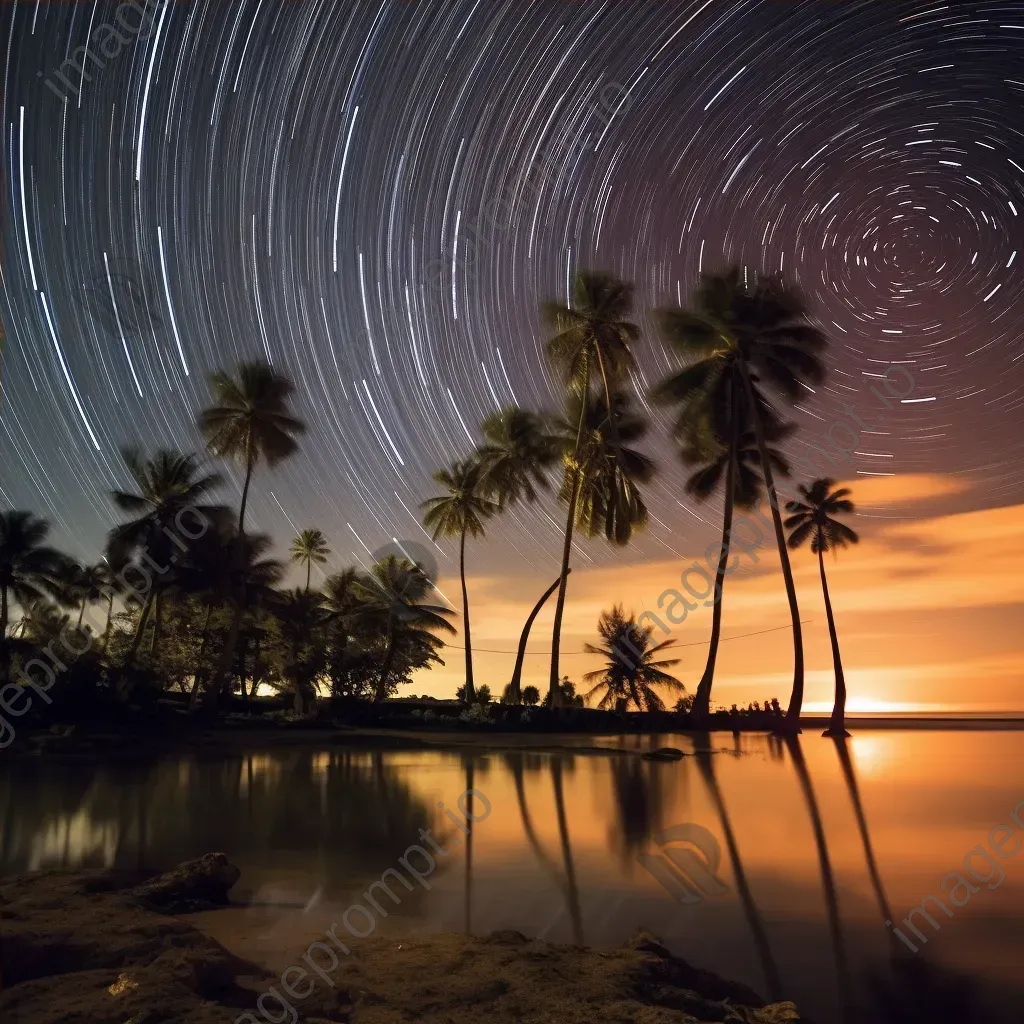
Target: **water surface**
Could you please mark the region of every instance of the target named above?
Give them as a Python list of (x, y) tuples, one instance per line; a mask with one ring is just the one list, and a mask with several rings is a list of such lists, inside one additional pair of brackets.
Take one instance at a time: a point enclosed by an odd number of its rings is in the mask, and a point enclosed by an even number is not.
[[(432, 930), (513, 928), (546, 939), (612, 947), (641, 927), (658, 934), (673, 952), (772, 996), (776, 988), (818, 1023), (843, 1020), (839, 1004), (861, 1001), (889, 976), (892, 951), (900, 951), (929, 986), (974, 985), (979, 1007), (1014, 1020), (1024, 999), (1019, 963), (1024, 933), (1024, 854), (1011, 813), (1024, 799), (1020, 775), (1024, 738), (1020, 732), (931, 732), (878, 730), (839, 745), (809, 732), (793, 747), (766, 736), (575, 738), (559, 753), (258, 749), (213, 757), (190, 753), (151, 764), (82, 766), (43, 761), (0, 764), (0, 869), (5, 875), (42, 867), (131, 866), (165, 868), (204, 852), (222, 849), (243, 871), (234, 895), (248, 905), (201, 916), (202, 925), (232, 948), (282, 970), (355, 902), (369, 908), (375, 934), (396, 936)], [(375, 913), (364, 893), (412, 844), (427, 846), (422, 829), (449, 854), (411, 894), (397, 884), (398, 906), (375, 892), (387, 913)], [(444, 814), (469, 787), (478, 793), (470, 809), (479, 820), (468, 838)], [(950, 916), (929, 903), (938, 930), (916, 915), (923, 942), (902, 921), (930, 894), (944, 897)], [(670, 764), (643, 762), (632, 751), (669, 744), (698, 755)], [(571, 745), (594, 742), (626, 748), (630, 755), (573, 753)], [(692, 842), (657, 842), (666, 829), (689, 824)], [(951, 1019), (967, 1022), (950, 992), (939, 1001)], [(942, 881), (958, 870), (966, 885), (943, 894)], [(918, 952), (895, 939), (885, 920), (894, 921)], [(349, 916), (363, 930), (368, 915)], [(863, 1020), (885, 1020), (873, 1010)]]

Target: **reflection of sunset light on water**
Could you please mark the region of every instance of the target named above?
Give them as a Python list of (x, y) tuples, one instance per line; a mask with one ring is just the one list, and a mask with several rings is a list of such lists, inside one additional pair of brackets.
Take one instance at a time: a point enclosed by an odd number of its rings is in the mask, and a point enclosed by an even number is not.
[(94, 822), (88, 810), (79, 808), (73, 815), (63, 816), (49, 823), (32, 837), (27, 869), (34, 871), (46, 867), (77, 868), (87, 864), (98, 864), (104, 867), (112, 867), (117, 846), (118, 830), (115, 824)]

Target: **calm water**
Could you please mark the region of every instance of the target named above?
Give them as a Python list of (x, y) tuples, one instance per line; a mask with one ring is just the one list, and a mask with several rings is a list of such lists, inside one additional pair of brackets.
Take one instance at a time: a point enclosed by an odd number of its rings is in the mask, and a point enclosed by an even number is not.
[[(403, 902), (377, 918), (376, 936), (435, 930), (513, 928), (548, 939), (611, 947), (642, 926), (659, 935), (674, 952), (770, 995), (773, 984), (818, 1022), (840, 1021), (840, 992), (863, 1000), (875, 976), (885, 980), (894, 947), (949, 987), (961, 976), (976, 986), (979, 1004), (1001, 1019), (1017, 1019), (1024, 997), (1020, 957), (1024, 936), (1024, 852), (1006, 832), (994, 833), (1006, 859), (998, 859), (989, 845), (993, 831), (1024, 798), (1022, 732), (862, 732), (842, 748), (809, 732), (794, 749), (763, 736), (714, 737), (705, 743), (669, 736), (597, 741), (633, 750), (660, 745), (715, 752), (664, 765), (621, 755), (510, 753), (271, 751), (207, 758), (191, 754), (143, 767), (27, 764), (0, 766), (0, 869), (5, 875), (48, 866), (169, 866), (207, 851), (223, 850), (244, 872), (234, 894), (249, 905), (201, 916), (203, 924), (229, 946), (281, 969), (356, 901), (369, 906), (362, 894), (428, 828), (451, 852), (429, 877), (430, 890), (398, 891)], [(951, 917), (931, 905), (940, 932), (915, 917), (927, 940), (912, 957), (883, 924), (888, 915), (898, 924), (931, 893), (943, 895), (941, 883), (979, 843), (989, 858), (973, 857), (975, 892), (962, 886), (946, 894)], [(484, 796), (473, 801), (475, 816), (492, 807), (467, 841), (443, 813), (470, 786)], [(676, 825), (695, 825), (696, 845), (654, 839)]]

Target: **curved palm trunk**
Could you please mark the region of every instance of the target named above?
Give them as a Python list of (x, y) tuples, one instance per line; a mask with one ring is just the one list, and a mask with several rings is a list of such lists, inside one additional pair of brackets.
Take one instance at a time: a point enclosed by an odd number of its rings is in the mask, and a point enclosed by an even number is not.
[[(540, 598), (526, 621), (520, 638), (515, 666), (510, 686), (510, 697), (512, 704), (521, 704), (521, 679), (527, 644), (533, 623), (544, 604), (561, 583), (561, 577), (558, 577), (549, 587)], [(566, 567), (566, 575), (572, 572), (571, 568)]]
[(131, 665), (134, 660), (137, 650), (139, 646), (150, 615), (154, 599), (154, 591), (150, 589), (143, 606), (138, 625), (126, 658), (126, 665)]
[(821, 815), (799, 741), (796, 736), (786, 736), (786, 743), (792, 758), (800, 786), (812, 824), (826, 904), (826, 910), (836, 967), (841, 1020), (848, 1021), (851, 1003), (851, 991), (849, 964), (842, 932), (836, 886)]
[(161, 636), (162, 628), (162, 594), (157, 593), (154, 603), (154, 609), (153, 616), (154, 620), (153, 633), (149, 653), (151, 658), (155, 657)]
[(562, 556), (561, 570), (554, 619), (552, 639), (552, 650), (549, 683), (548, 702), (551, 706), (556, 704), (560, 680), (559, 667), (560, 635), (565, 599), (572, 540), (580, 482), (578, 468), (573, 470), (574, 477), (569, 501)]
[(389, 613), (388, 626), (388, 645), (384, 661), (378, 681), (377, 689), (374, 698), (374, 703), (380, 703), (386, 698), (387, 690), (387, 684), (394, 658), (395, 648), (395, 629), (393, 613)]
[(769, 999), (773, 1002), (780, 1001), (782, 988), (780, 975), (763, 922), (747, 878), (742, 862), (739, 848), (723, 796), (715, 775), (710, 746), (710, 734), (704, 733), (699, 736), (702, 741), (696, 755), (698, 766), (712, 801), (725, 841), (741, 904), (751, 932), (765, 978)]
[(562, 778), (562, 766), (556, 754), (551, 760), (551, 772), (556, 805), (556, 811), (565, 871), (567, 900), (573, 933), (573, 940), (576, 945), (583, 946), (583, 932), (579, 896), (566, 816)]
[(798, 731), (804, 691), (804, 664), (802, 640), (802, 630), (794, 581), (777, 496), (761, 419), (746, 361), (740, 359), (740, 368), (746, 394), (749, 404), (769, 500), (791, 616), (794, 645), (794, 677), (790, 703), (786, 713), (787, 725), (792, 730)]
[(465, 558), (466, 530), (464, 525), (461, 535), (460, 548), (460, 575), (464, 614), (465, 659), (466, 669), (466, 678), (465, 691), (467, 704), (475, 702), (476, 694), (473, 673), (472, 649), (470, 629), (470, 615), (468, 603), (468, 592), (465, 573)]
[(76, 626), (76, 631), (81, 632), (83, 619), (85, 610), (88, 603), (88, 598), (86, 597), (83, 601), (78, 616)]
[(523, 755), (519, 752), (506, 755), (506, 759), (509, 763), (512, 771), (517, 800), (525, 835), (539, 862), (543, 864), (551, 874), (559, 888), (561, 883), (557, 868), (544, 851), (533, 825), (529, 812), (526, 798), (523, 771)]
[(699, 721), (709, 715), (712, 684), (720, 640), (722, 617), (722, 602), (725, 576), (730, 552), (731, 532), (734, 508), (735, 479), (737, 470), (739, 423), (734, 401), (731, 445), (726, 480), (721, 548), (716, 574), (710, 644), (705, 669), (698, 685), (692, 710), (693, 716)]
[(892, 921), (892, 916), (874, 853), (867, 822), (849, 749), (844, 737), (833, 737), (843, 774), (854, 810), (870, 876), (883, 921)]
[(842, 737), (850, 735), (845, 728), (845, 710), (847, 694), (834, 618), (826, 578), (823, 553), (819, 546), (819, 563), (821, 580), (834, 664), (835, 680), (835, 701), (829, 727), (823, 735)]
[(112, 621), (112, 613), (114, 597), (113, 591), (111, 591), (108, 596), (107, 614), (105, 627), (103, 635), (102, 650), (103, 654), (106, 654), (108, 648)]
[(310, 591), (311, 585), (311, 560), (307, 560), (307, 580), (306, 589), (307, 595)]

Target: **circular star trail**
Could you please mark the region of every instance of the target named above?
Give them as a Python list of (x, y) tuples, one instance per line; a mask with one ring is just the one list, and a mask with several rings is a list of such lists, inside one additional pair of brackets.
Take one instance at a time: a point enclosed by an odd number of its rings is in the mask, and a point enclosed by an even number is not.
[[(674, 363), (655, 335), (653, 309), (686, 301), (701, 271), (729, 263), (785, 275), (805, 292), (813, 318), (831, 338), (828, 381), (799, 404), (791, 456), (852, 410), (862, 419), (854, 455), (832, 475), (960, 472), (985, 485), (993, 503), (1019, 500), (1022, 485), (1024, 185), (1024, 3), (667, 1), (350, 0), (152, 0), (137, 31), (119, 27), (113, 2), (33, 3), (3, 5), (3, 315), (4, 323), (2, 500), (49, 516), (70, 551), (93, 559), (113, 518), (107, 491), (126, 482), (119, 446), (199, 448), (194, 418), (208, 399), (207, 373), (261, 356), (297, 381), (299, 410), (310, 426), (300, 456), (260, 479), (250, 504), (253, 525), (280, 538), (313, 523), (326, 530), (340, 562), (363, 560), (392, 538), (420, 538), (417, 505), (431, 491), (430, 471), (471, 451), (480, 419), (503, 404), (556, 409), (560, 386), (545, 364), (539, 302), (564, 296), (577, 268), (604, 268), (636, 283), (641, 340), (635, 386), (641, 397)], [(650, 492), (651, 528), (624, 553), (597, 542), (578, 545), (580, 562), (677, 555), (717, 529), (714, 513), (686, 500), (664, 413), (654, 409), (651, 447), (664, 468)], [(512, 512), (491, 529), (490, 565), (552, 573), (560, 532), (552, 500)], [(888, 372), (902, 397), (881, 405), (874, 392)]]

